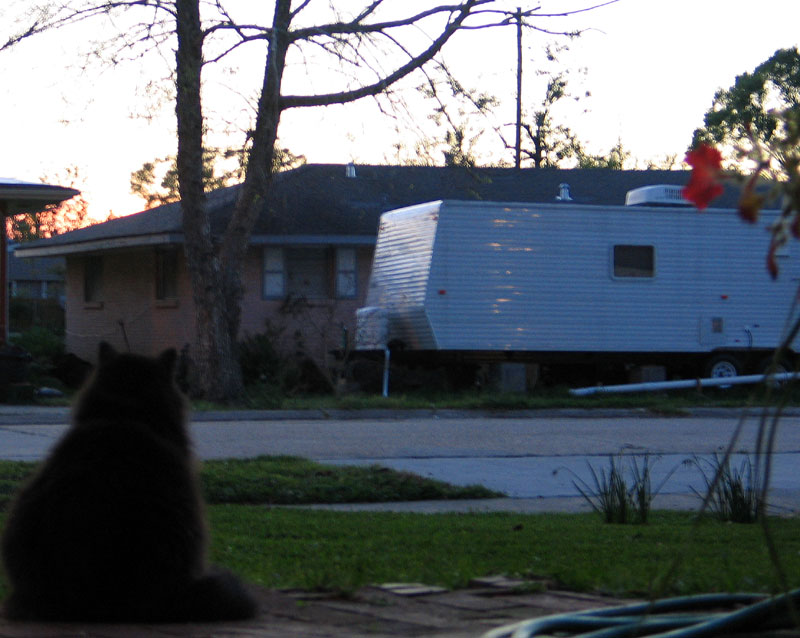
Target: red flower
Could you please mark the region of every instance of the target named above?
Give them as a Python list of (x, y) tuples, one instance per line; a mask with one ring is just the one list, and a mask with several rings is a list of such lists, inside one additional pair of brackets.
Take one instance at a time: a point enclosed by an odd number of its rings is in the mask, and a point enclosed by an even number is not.
[(756, 194), (755, 189), (761, 174), (769, 165), (769, 161), (762, 161), (752, 174), (745, 185), (739, 203), (739, 213), (741, 218), (748, 223), (755, 223), (758, 219), (760, 210), (764, 203), (765, 199), (763, 196)]
[(721, 169), (722, 156), (716, 148), (703, 144), (688, 153), (685, 160), (693, 169), (689, 183), (682, 191), (683, 197), (694, 204), (698, 209), (702, 210), (706, 208), (712, 200), (722, 194), (724, 189), (718, 180)]
[(752, 192), (748, 192), (743, 194), (739, 202), (739, 214), (741, 219), (749, 223), (753, 223), (757, 222), (761, 208), (764, 202), (764, 198)]
[(773, 236), (768, 252), (766, 263), (767, 269), (772, 279), (776, 279), (778, 275), (778, 267), (776, 258), (776, 254), (779, 248), (783, 245), (784, 241), (780, 241)]

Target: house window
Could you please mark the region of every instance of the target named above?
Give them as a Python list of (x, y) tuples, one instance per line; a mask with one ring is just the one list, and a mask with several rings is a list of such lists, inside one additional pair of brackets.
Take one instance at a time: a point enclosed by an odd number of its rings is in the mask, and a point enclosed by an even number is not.
[(155, 254), (156, 262), (155, 274), (156, 278), (155, 285), (155, 294), (157, 300), (177, 299), (177, 269), (178, 257), (177, 250), (173, 248), (167, 249), (158, 249)]
[(285, 275), (284, 252), (283, 248), (269, 247), (264, 249), (263, 266), (263, 293), (266, 298), (279, 298), (285, 296)]
[(341, 298), (355, 298), (357, 294), (357, 270), (356, 249), (347, 247), (340, 247), (336, 249), (336, 277), (335, 281), (336, 289), (336, 297)]
[(334, 249), (322, 246), (307, 246), (303, 247), (265, 247), (263, 255), (263, 294), (265, 298), (299, 297), (307, 299), (351, 298), (356, 296), (357, 264), (355, 249), (346, 247)]
[(650, 278), (654, 277), (655, 258), (653, 245), (615, 245), (613, 248), (613, 276), (619, 278)]
[(330, 288), (328, 274), (328, 253), (325, 247), (316, 247), (288, 248), (284, 249), (285, 267), (285, 291), (287, 295), (309, 299), (321, 299), (330, 297)]
[(101, 256), (88, 256), (84, 261), (84, 302), (89, 303), (98, 303), (102, 302), (103, 294), (102, 286), (103, 280), (103, 261)]
[(10, 297), (31, 299), (42, 298), (46, 298), (46, 282), (35, 281), (31, 280), (16, 280), (10, 282)]

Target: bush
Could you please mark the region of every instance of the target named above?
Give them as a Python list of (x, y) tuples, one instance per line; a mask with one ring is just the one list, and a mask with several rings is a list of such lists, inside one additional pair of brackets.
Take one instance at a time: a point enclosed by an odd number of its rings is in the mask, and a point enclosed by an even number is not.
[(651, 483), (651, 463), (649, 454), (645, 454), (641, 466), (634, 455), (629, 458), (631, 487), (623, 475), (622, 458), (609, 457), (610, 466), (608, 474), (601, 468), (598, 473), (587, 460), (587, 465), (592, 477), (594, 488), (572, 472), (574, 486), (595, 512), (600, 514), (605, 522), (621, 524), (632, 523), (646, 524), (649, 519), (652, 501), (677, 468), (670, 470), (662, 481), (654, 490)]
[(708, 505), (721, 521), (737, 523), (753, 523), (757, 521), (764, 507), (761, 496), (762, 477), (750, 460), (749, 456), (744, 457), (738, 470), (730, 465), (730, 456), (714, 454), (713, 461), (696, 456), (693, 461), (701, 473), (706, 487), (704, 495), (693, 489), (696, 495), (703, 500), (708, 500)]
[(31, 358), (27, 367), (26, 380), (35, 383), (43, 383), (47, 385), (58, 385), (52, 377), (57, 364), (64, 356), (64, 341), (63, 336), (43, 327), (34, 327), (27, 331), (17, 335), (10, 340), (12, 344), (28, 353)]
[(34, 327), (29, 330), (13, 337), (10, 341), (15, 345), (22, 348), (30, 354), (34, 360), (40, 360), (52, 362), (64, 354), (64, 339), (62, 335), (43, 327)]
[(10, 297), (9, 302), (9, 327), (12, 332), (23, 333), (39, 328), (62, 334), (65, 326), (65, 310), (56, 299), (34, 299), (22, 297)]
[(302, 394), (329, 394), (333, 389), (331, 381), (313, 360), (302, 352), (302, 347), (299, 342), (294, 357), (281, 352), (275, 346), (282, 330), (272, 328), (268, 322), (264, 333), (248, 335), (238, 343), (239, 361), (242, 369), (243, 379), (251, 401), (256, 401), (260, 407), (278, 407), (284, 397)]

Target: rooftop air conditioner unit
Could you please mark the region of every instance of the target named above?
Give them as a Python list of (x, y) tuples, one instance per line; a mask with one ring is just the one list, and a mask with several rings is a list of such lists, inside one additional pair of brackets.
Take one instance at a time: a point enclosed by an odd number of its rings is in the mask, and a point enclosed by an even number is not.
[(630, 191), (626, 194), (625, 206), (691, 206), (691, 203), (683, 198), (682, 193), (683, 187), (674, 185), (652, 185), (638, 188)]

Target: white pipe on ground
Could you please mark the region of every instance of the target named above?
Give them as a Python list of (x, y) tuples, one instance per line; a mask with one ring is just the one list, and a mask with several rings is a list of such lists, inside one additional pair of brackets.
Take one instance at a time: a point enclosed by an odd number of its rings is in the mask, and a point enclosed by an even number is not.
[(594, 386), (582, 388), (570, 389), (570, 394), (577, 396), (585, 396), (594, 394), (611, 393), (641, 392), (699, 387), (710, 387), (760, 383), (766, 379), (771, 382), (780, 382), (800, 378), (800, 373), (794, 372), (786, 372), (769, 375), (746, 375), (731, 377), (718, 377), (712, 378), (638, 383), (606, 386)]

